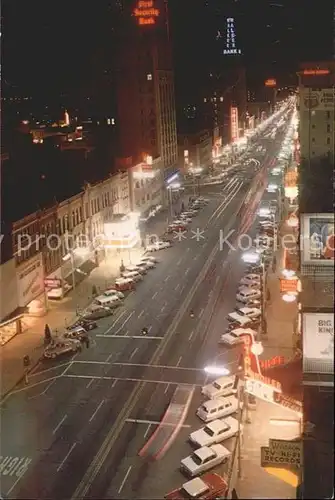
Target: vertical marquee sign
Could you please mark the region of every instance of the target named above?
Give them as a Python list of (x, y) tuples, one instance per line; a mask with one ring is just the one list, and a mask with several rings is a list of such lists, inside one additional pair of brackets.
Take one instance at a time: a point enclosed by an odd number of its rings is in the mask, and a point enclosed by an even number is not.
[(154, 0), (139, 0), (133, 12), (134, 15), (137, 20), (138, 25), (152, 25), (156, 24), (156, 21), (159, 16), (159, 9), (155, 8), (154, 4)]
[(238, 108), (232, 106), (230, 109), (230, 121), (231, 137), (231, 141), (233, 142), (237, 140), (239, 136), (238, 119)]

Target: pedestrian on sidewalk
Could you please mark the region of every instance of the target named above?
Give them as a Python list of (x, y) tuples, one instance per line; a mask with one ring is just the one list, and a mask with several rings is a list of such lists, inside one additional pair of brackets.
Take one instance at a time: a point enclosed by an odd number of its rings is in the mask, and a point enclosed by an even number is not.
[(48, 324), (45, 324), (44, 334), (45, 344), (48, 345), (51, 341), (52, 337), (51, 336), (51, 332), (50, 328)]
[(88, 349), (90, 345), (90, 341), (89, 337), (86, 337), (85, 340), (85, 344), (87, 349)]

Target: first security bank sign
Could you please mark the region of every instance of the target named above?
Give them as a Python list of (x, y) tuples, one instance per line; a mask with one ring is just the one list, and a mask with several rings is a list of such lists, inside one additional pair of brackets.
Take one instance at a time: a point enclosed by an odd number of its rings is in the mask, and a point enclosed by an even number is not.
[(261, 466), (264, 467), (273, 466), (277, 467), (284, 466), (289, 466), (295, 468), (301, 467), (302, 455), (302, 441), (291, 441), (275, 439), (269, 439), (269, 447), (261, 447)]

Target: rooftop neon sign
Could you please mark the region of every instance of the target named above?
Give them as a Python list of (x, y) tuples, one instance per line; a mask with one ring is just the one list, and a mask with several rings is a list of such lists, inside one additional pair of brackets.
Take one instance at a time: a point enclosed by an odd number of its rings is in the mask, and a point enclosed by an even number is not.
[(152, 25), (156, 24), (156, 20), (159, 16), (159, 9), (154, 8), (154, 0), (139, 0), (136, 7), (133, 12), (134, 15), (137, 19), (139, 25)]

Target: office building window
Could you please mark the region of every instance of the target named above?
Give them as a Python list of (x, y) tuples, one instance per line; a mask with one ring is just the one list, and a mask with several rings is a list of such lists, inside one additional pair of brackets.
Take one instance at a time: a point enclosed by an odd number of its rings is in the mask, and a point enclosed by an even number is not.
[(328, 146), (331, 142), (331, 138), (329, 137), (327, 137), (327, 144)]
[(330, 124), (327, 124), (327, 133), (330, 133)]

